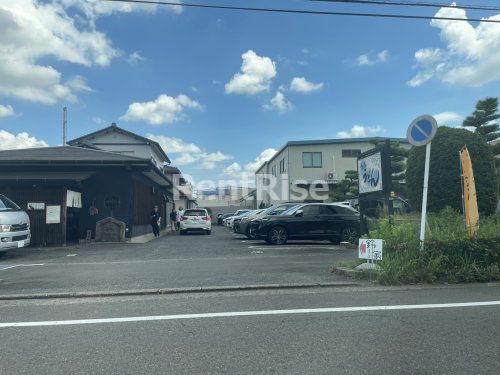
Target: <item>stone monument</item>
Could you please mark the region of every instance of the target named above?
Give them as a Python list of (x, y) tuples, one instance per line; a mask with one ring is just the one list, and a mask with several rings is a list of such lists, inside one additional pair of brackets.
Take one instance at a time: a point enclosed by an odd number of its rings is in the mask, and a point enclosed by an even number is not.
[(125, 230), (126, 226), (124, 222), (115, 219), (111, 217), (109, 217), (96, 222), (96, 231), (95, 242), (125, 242)]

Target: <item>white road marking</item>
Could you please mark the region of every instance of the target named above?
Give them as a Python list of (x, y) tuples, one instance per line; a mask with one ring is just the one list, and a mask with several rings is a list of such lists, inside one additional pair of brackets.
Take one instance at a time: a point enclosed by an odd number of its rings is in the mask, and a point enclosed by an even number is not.
[(78, 254), (68, 254), (65, 256), (69, 257), (73, 257), (77, 255)]
[(46, 264), (13, 264), (9, 265), (2, 265), (0, 266), (0, 270), (5, 270), (18, 267), (26, 267), (39, 266), (43, 266)]
[(65, 325), (74, 325), (133, 322), (174, 320), (231, 317), (238, 317), (276, 315), (310, 314), (325, 313), (334, 313), (349, 312), (372, 311), (408, 310), (419, 309), (432, 309), (449, 308), (472, 307), (493, 306), (500, 305), (500, 301), (486, 301), (482, 302), (473, 302), (453, 303), (431, 304), (401, 305), (371, 306), (324, 308), (295, 309), (279, 310), (245, 311), (210, 313), (186, 314), (146, 316), (111, 318), (70, 320), (48, 321), (16, 322), (0, 323), (0, 328), (21, 327), (56, 326)]
[(342, 250), (341, 248), (339, 249), (338, 247), (321, 245), (296, 245), (292, 246), (280, 245), (275, 246), (271, 245), (251, 245), (253, 246), (248, 246), (249, 249), (266, 250), (294, 250), (292, 249), (301, 250), (314, 249), (337, 250)]

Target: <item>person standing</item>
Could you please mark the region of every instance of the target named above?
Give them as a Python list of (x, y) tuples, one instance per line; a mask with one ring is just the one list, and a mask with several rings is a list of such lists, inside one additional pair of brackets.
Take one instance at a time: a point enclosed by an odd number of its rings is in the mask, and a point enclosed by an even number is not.
[(153, 211), (151, 212), (150, 219), (151, 224), (153, 231), (153, 233), (155, 237), (159, 237), (161, 216), (157, 206), (155, 206)]
[(177, 230), (180, 230), (180, 226), (181, 216), (182, 216), (184, 212), (183, 207), (179, 207), (179, 210), (177, 212), (176, 222)]
[(177, 231), (177, 214), (174, 208), (171, 212), (170, 215), (171, 227), (172, 231)]

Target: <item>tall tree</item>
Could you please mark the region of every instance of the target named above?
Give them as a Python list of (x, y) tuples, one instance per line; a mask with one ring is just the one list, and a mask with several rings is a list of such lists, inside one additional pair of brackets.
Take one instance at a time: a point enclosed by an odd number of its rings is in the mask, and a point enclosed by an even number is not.
[(345, 173), (345, 178), (338, 183), (333, 189), (330, 194), (330, 198), (335, 201), (343, 201), (341, 200), (351, 199), (356, 197), (358, 192), (358, 172), (354, 170), (347, 170)]
[(496, 120), (500, 119), (500, 115), (498, 112), (498, 97), (488, 97), (477, 102), (475, 111), (463, 121), (462, 126), (475, 128), (475, 132), (479, 134), (488, 142), (489, 142), (493, 152), (496, 157), (496, 164), (499, 165), (500, 161), (498, 157), (500, 154), (500, 147), (498, 142), (495, 143), (491, 142), (500, 138), (500, 127)]
[[(396, 141), (390, 141), (390, 152), (392, 175), (392, 190), (398, 195), (406, 196), (407, 193), (406, 188), (406, 173), (406, 162), (408, 155), (409, 149), (402, 147), (400, 143)], [(377, 147), (382, 145), (386, 142), (378, 139), (374, 139), (370, 142)]]

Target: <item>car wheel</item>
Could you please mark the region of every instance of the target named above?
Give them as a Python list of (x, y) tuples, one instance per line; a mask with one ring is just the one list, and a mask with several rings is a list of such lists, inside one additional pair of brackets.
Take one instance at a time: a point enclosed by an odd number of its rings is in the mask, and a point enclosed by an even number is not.
[(247, 237), (252, 240), (256, 239), (256, 237), (255, 228), (251, 227), (249, 227), (247, 231)]
[(268, 238), (271, 244), (278, 245), (283, 245), (287, 242), (288, 238), (288, 234), (285, 228), (280, 226), (278, 226), (271, 229), (268, 234)]
[(344, 242), (348, 242), (352, 244), (356, 244), (357, 243), (359, 238), (359, 234), (357, 230), (355, 228), (351, 227), (346, 227), (342, 232), (341, 237), (341, 241)]

